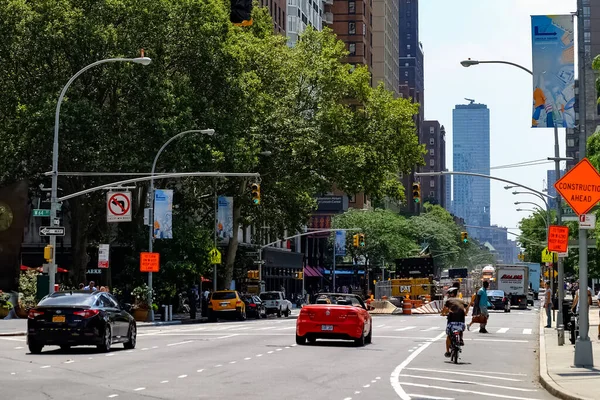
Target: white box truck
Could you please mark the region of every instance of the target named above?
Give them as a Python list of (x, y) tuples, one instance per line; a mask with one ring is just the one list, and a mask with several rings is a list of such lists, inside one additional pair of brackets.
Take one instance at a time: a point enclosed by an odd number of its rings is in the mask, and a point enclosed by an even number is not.
[(511, 306), (517, 306), (521, 309), (527, 309), (527, 297), (529, 286), (529, 267), (526, 265), (497, 265), (497, 289), (504, 291), (506, 297), (510, 299)]

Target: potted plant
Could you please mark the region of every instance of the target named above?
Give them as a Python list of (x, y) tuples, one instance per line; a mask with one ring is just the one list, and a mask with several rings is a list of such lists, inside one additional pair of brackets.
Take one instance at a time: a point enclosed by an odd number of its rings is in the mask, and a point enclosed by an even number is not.
[[(136, 321), (146, 321), (148, 316), (149, 311), (154, 299), (154, 294), (151, 288), (150, 288), (145, 284), (134, 288), (131, 294), (134, 300), (134, 304), (132, 308), (133, 315)], [(151, 298), (151, 301), (148, 299)]]
[(0, 289), (0, 319), (1, 319), (5, 318), (13, 307), (13, 305), (9, 300), (10, 296), (11, 295), (7, 293), (3, 293)]

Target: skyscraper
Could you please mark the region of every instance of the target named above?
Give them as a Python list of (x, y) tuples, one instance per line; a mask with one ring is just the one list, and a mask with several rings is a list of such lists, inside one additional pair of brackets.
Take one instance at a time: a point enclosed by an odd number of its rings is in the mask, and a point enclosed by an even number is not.
[[(446, 160), (445, 154), (446, 148), (445, 129), (437, 120), (425, 120), (422, 126), (422, 134), (419, 141), (424, 144), (427, 152), (424, 157), (425, 161), (425, 166), (421, 167), (423, 171), (442, 171), (446, 170)], [(429, 202), (433, 204), (437, 204), (446, 209), (446, 200), (445, 177), (441, 176), (433, 176), (421, 178), (421, 186), (423, 202)]]
[[(490, 113), (486, 105), (476, 103), (471, 99), (469, 105), (457, 105), (453, 111), (453, 171), (458, 172), (471, 172), (490, 175)], [(461, 175), (454, 175), (453, 180), (453, 210), (455, 215), (464, 219), (467, 225), (490, 227), (490, 181), (484, 178)], [(469, 234), (476, 238), (486, 238), (487, 234), (485, 229), (468, 228)]]

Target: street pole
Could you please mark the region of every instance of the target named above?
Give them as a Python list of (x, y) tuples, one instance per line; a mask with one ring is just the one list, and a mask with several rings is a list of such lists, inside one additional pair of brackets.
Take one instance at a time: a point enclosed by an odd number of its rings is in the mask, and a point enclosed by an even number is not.
[[(587, 260), (587, 230), (579, 228), (579, 326), (580, 324), (579, 335), (575, 344), (574, 365), (578, 367), (593, 367), (593, 357), (592, 344), (589, 337), (589, 320), (587, 296), (588, 279)], [(585, 52), (584, 23), (583, 0), (577, 0), (578, 31), (579, 91), (578, 89), (579, 109), (579, 159), (582, 160), (586, 155), (586, 143), (587, 139), (586, 130), (586, 75), (585, 77), (587, 61)]]
[[(153, 161), (150, 179), (150, 187), (148, 193), (148, 198), (149, 210), (148, 214), (149, 218), (148, 222), (149, 224), (149, 235), (148, 252), (153, 253), (154, 231), (154, 203), (155, 199), (154, 188), (154, 175), (157, 162), (160, 155), (169, 144), (176, 139), (184, 135), (191, 133), (201, 133), (209, 135), (214, 135), (214, 129), (207, 129), (205, 130), (189, 130), (181, 132), (174, 136), (164, 143), (157, 153)], [(152, 307), (152, 297), (153, 279), (152, 272), (148, 272), (147, 284), (149, 288), (148, 295), (148, 303), (150, 307), (148, 315), (148, 322), (154, 322), (154, 311)]]
[[(563, 310), (564, 288), (564, 267), (562, 257), (558, 257), (557, 265), (558, 271), (558, 291), (553, 293), (558, 293), (558, 311), (556, 327), (558, 330), (562, 325), (564, 330), (563, 319)], [(561, 178), (560, 167), (560, 160), (559, 143), (558, 128), (555, 124), (554, 128), (555, 150), (555, 183)], [(557, 225), (562, 225), (562, 220), (561, 197), (557, 195), (555, 199)]]
[[(143, 56), (135, 58), (115, 58), (100, 60), (88, 65), (80, 70), (70, 78), (62, 90), (59, 96), (55, 112), (55, 120), (53, 144), (51, 189), (50, 210), (50, 226), (53, 227), (61, 225), (57, 219), (57, 214), (59, 205), (58, 198), (58, 171), (59, 149), (59, 133), (60, 111), (64, 97), (68, 89), (75, 79), (89, 69), (101, 64), (112, 62), (132, 62), (143, 65), (147, 65), (151, 63), (151, 59)], [(52, 258), (49, 263), (49, 294), (54, 292), (55, 277), (57, 269), (56, 258), (56, 235), (50, 236), (49, 243), (52, 248)]]
[(337, 231), (334, 231), (334, 235), (333, 252), (333, 286), (332, 293), (336, 293), (336, 249)]
[[(214, 230), (213, 238), (214, 248), (217, 249), (217, 239), (218, 217), (218, 201), (217, 186), (217, 182), (214, 178), (214, 205), (213, 203), (214, 209), (214, 227), (213, 232)], [(213, 264), (213, 292), (217, 292), (217, 278), (218, 280), (217, 271), (217, 264)]]

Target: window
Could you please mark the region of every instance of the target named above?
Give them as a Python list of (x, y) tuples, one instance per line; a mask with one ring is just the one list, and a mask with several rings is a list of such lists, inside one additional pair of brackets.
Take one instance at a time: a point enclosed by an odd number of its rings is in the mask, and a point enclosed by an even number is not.
[(407, 57), (411, 57), (411, 54), (409, 53), (408, 52)]
[(348, 197), (348, 201), (351, 203), (355, 203), (356, 201), (356, 196), (353, 194), (349, 194), (347, 195)]
[(362, 27), (363, 31), (362, 32), (363, 36), (366, 36), (366, 25), (363, 21)]
[(363, 1), (363, 13), (361, 14), (366, 15), (366, 5)]
[(407, 22), (406, 26), (407, 24), (407, 28), (411, 28), (411, 23), (409, 22)]
[[(430, 182), (430, 186), (431, 188), (435, 187), (435, 179), (431, 179)], [(432, 159), (431, 161), (433, 161)]]
[(404, 74), (406, 78), (407, 77), (409, 76), (409, 72), (407, 71), (406, 70)]
[(567, 147), (574, 147), (575, 145), (575, 140), (573, 139), (567, 139)]
[(584, 32), (584, 39), (585, 43), (590, 43), (591, 41), (591, 32)]
[(371, 28), (373, 24), (373, 16), (371, 12), (370, 14), (370, 24)]
[[(429, 164), (431, 166), (435, 166), (435, 161), (434, 159), (430, 159)], [(430, 185), (433, 186), (433, 185), (434, 184)]]
[[(429, 130), (430, 134), (434, 134), (435, 132), (435, 131), (434, 127), (430, 127)], [(432, 142), (431, 144), (433, 144)]]
[(411, 35), (409, 32), (406, 36), (406, 37), (409, 41), (411, 39)]
[(590, 8), (589, 6), (587, 7), (583, 7), (583, 11), (584, 17), (590, 17), (591, 11), (590, 12)]
[(584, 19), (584, 28), (585, 30), (589, 30), (591, 26), (591, 21), (588, 19)]
[(355, 14), (356, 12), (356, 10), (355, 5), (356, 7), (355, 1), (349, 1), (348, 6), (348, 13), (351, 14)]
[(356, 23), (354, 22), (349, 22), (348, 25), (348, 34), (351, 35), (355, 35), (356, 33)]
[(431, 155), (429, 156), (434, 156), (434, 149), (430, 149), (429, 154)]
[(406, 48), (410, 50), (411, 46), (409, 43), (407, 46), (406, 44)]
[(408, 17), (412, 16), (411, 15), (411, 11), (409, 10), (407, 10), (406, 15)]
[(409, 64), (408, 61), (407, 63), (406, 61), (405, 66), (407, 66), (408, 68)]
[(435, 196), (435, 192), (434, 191), (430, 191), (429, 197), (432, 198), (436, 197)]
[(436, 144), (435, 143), (435, 139), (434, 138), (430, 138), (429, 140), (429, 144), (432, 145)]
[(350, 56), (352, 56), (356, 55), (356, 43), (349, 43), (349, 50)]

